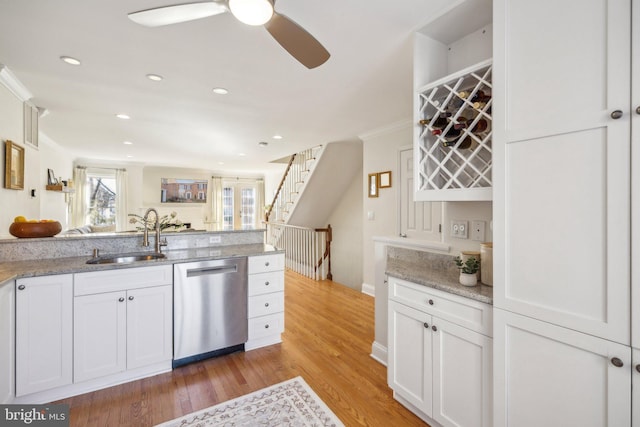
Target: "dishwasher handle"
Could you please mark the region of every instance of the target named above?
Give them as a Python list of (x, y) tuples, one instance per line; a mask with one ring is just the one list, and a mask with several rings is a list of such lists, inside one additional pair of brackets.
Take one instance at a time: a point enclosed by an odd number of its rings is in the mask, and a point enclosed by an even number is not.
[(235, 264), (231, 266), (227, 265), (210, 267), (197, 268), (189, 269), (185, 272), (187, 277), (192, 277), (210, 275), (217, 275), (221, 274), (234, 273), (238, 272), (238, 266)]

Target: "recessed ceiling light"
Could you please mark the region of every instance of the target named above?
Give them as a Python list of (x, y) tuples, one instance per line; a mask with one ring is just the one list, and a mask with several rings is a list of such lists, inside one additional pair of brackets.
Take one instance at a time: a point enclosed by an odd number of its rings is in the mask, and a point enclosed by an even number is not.
[(284, 138), (280, 135), (275, 135), (271, 138), (278, 140), (279, 140)]
[(219, 161), (218, 164), (220, 165), (224, 165), (225, 163), (221, 161)]
[(116, 117), (121, 119), (126, 120), (131, 119), (129, 118), (131, 117), (126, 114), (116, 114)]
[(75, 58), (68, 56), (61, 56), (60, 59), (66, 63), (72, 65), (80, 65), (81, 63), (81, 61)]
[(154, 81), (159, 81), (163, 80), (163, 77), (159, 75), (155, 74), (147, 74), (146, 77), (151, 80)]
[(246, 154), (244, 153), (239, 153), (238, 156), (246, 156)]
[(126, 145), (133, 145), (133, 142), (129, 141), (123, 141), (123, 144)]
[(264, 141), (262, 141), (257, 144), (262, 147), (267, 147), (268, 145), (268, 143)]
[(125, 157), (129, 158), (133, 158), (135, 156), (131, 155), (128, 155)]
[(224, 95), (228, 94), (228, 90), (224, 88), (218, 87), (217, 87), (212, 90), (215, 94)]

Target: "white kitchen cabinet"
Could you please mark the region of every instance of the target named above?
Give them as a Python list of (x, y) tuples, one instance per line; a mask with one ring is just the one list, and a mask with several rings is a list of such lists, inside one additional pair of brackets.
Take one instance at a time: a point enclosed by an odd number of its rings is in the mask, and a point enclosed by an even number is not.
[[(170, 362), (172, 357), (172, 305), (171, 266), (163, 266), (113, 270), (76, 274), (74, 309), (75, 316), (74, 327), (74, 381), (79, 382), (165, 362)], [(111, 287), (114, 292), (107, 292)], [(146, 277), (144, 281), (138, 279)]]
[(14, 385), (15, 387), (15, 281), (11, 280), (4, 283), (0, 284), (0, 342), (4, 343), (0, 348), (0, 404), (7, 404), (11, 402), (15, 394)]
[(73, 329), (73, 282), (72, 275), (67, 274), (19, 279), (16, 282), (16, 357), (15, 363), (16, 371), (16, 397), (66, 385), (72, 383)]
[(245, 344), (245, 351), (281, 342), (281, 334), (284, 330), (284, 253), (248, 257), (248, 340)]
[(492, 338), (482, 333), (491, 334), (491, 307), (485, 304), (395, 278), (389, 276), (388, 375), (388, 383), (394, 392), (394, 397), (423, 419), (429, 423), (435, 421), (443, 426), (477, 426), (492, 427)]
[(537, 427), (542, 425), (552, 427), (579, 426), (584, 427), (629, 426), (631, 421), (631, 352), (630, 347), (517, 314), (495, 308), (494, 313), (495, 364), (497, 368), (494, 385), (496, 402), (501, 402), (494, 412), (495, 426)]
[(632, 348), (632, 405), (631, 409), (632, 427), (640, 427), (640, 392), (637, 390), (640, 390), (640, 350), (636, 348)]

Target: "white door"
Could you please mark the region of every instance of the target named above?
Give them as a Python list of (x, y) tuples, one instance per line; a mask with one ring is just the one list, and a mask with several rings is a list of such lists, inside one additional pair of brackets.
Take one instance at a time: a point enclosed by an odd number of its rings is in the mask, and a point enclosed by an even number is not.
[(231, 183), (225, 182), (223, 186), (223, 226), (225, 230), (233, 230), (254, 229), (258, 227), (262, 210), (260, 205), (262, 198), (260, 191), (260, 186), (256, 183)]
[(433, 340), (433, 418), (445, 427), (493, 427), (492, 414), (493, 394), (492, 379), (492, 339), (439, 318), (433, 318), (432, 332)]
[(629, 426), (631, 422), (631, 352), (630, 347), (509, 312), (494, 308), (494, 369), (496, 373), (494, 381), (494, 396), (495, 402), (494, 419), (496, 427), (558, 427), (577, 426), (584, 427)]
[(430, 417), (432, 413), (432, 349), (431, 316), (393, 301), (389, 301), (388, 340), (388, 383), (395, 393)]
[(172, 359), (172, 285), (131, 290), (127, 292), (127, 368), (132, 369)]
[(72, 384), (73, 336), (73, 300), (72, 275), (43, 276), (17, 280), (16, 303), (16, 397), (65, 385)]
[(120, 372), (126, 370), (126, 305), (126, 291), (90, 295), (75, 297), (74, 305), (74, 381), (79, 382)]
[(494, 216), (494, 260), (494, 306), (629, 345), (630, 221), (630, 113), (629, 109), (630, 73), (630, 0), (571, 0), (563, 1), (495, 0), (494, 5), (494, 153), (495, 157)]
[(414, 157), (413, 148), (409, 147), (400, 151), (400, 169), (400, 204), (399, 202), (400, 235), (410, 238), (434, 241), (440, 241), (442, 237), (440, 230), (442, 218), (442, 202), (418, 202), (414, 201), (414, 191), (415, 193), (413, 167), (414, 169), (413, 155)]

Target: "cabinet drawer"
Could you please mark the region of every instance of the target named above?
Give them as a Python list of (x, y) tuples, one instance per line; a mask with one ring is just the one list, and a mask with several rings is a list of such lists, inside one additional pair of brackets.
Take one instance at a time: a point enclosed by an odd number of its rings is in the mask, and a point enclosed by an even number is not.
[(274, 292), (279, 292), (284, 290), (284, 276), (282, 271), (276, 271), (278, 272), (273, 272), (257, 274), (250, 274), (248, 277), (248, 295), (251, 296)]
[(254, 296), (249, 298), (248, 303), (248, 315), (249, 319), (256, 317), (261, 316), (283, 312), (284, 310), (284, 292), (275, 292), (277, 293), (272, 293)]
[(283, 252), (278, 254), (274, 254), (257, 256), (253, 256), (248, 258), (248, 273), (250, 274), (284, 270), (284, 256)]
[(171, 285), (173, 282), (173, 270), (172, 265), (164, 265), (160, 266), (155, 266), (130, 268), (81, 273), (74, 274), (74, 295), (79, 296), (132, 289), (166, 285)]
[(393, 300), (425, 312), (442, 318), (456, 324), (491, 337), (492, 333), (492, 306), (478, 301), (395, 278), (389, 276), (389, 299)]
[(253, 340), (272, 335), (282, 333), (284, 330), (284, 313), (280, 313), (249, 319), (248, 326), (248, 332), (249, 340)]

